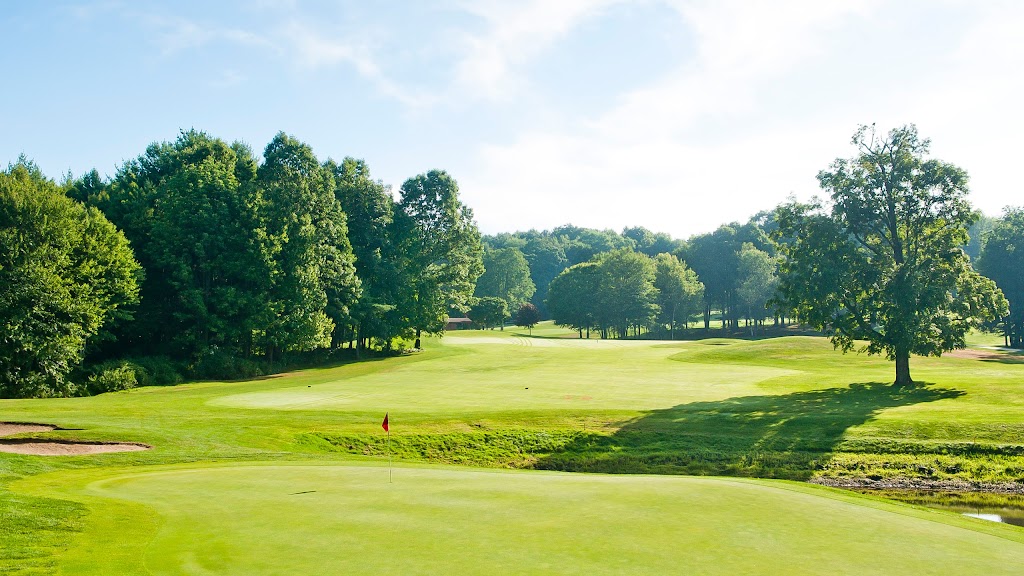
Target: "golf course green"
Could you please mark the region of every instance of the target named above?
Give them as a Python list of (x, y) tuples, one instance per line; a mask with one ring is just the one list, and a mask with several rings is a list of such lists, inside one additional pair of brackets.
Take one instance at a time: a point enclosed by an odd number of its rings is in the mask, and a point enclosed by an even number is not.
[[(810, 484), (872, 481), (993, 487), (1024, 483), (1024, 362), (1010, 353), (980, 349), (971, 357), (913, 358), (916, 387), (891, 387), (892, 365), (883, 359), (838, 353), (822, 338), (792, 337), (748, 341), (719, 339), (679, 342), (578, 340), (569, 332), (544, 325), (533, 331), (464, 331), (427, 341), (425, 352), (301, 371), (242, 382), (205, 382), (65, 399), (0, 401), (0, 421), (52, 424), (58, 430), (27, 432), (10, 438), (134, 442), (153, 446), (145, 451), (63, 456), (0, 453), (0, 573), (83, 574), (542, 573), (1016, 574), (1024, 563), (1024, 529)], [(393, 478), (388, 465), (389, 439), (379, 425), (386, 411), (390, 416)]]

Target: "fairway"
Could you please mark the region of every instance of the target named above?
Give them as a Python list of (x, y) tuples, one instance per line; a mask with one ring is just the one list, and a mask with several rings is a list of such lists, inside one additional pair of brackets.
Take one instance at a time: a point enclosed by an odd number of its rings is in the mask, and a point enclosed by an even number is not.
[[(233, 382), (201, 382), (76, 398), (3, 401), (0, 421), (48, 424), (9, 438), (133, 442), (152, 446), (151, 451), (83, 456), (38, 456), (0, 453), (0, 573), (51, 574), (557, 573), (562, 574), (681, 573), (904, 574), (1013, 574), (1024, 561), (1024, 529), (800, 483), (766, 478), (830, 482), (874, 478), (1003, 486), (1023, 479), (1024, 367), (1015, 357), (913, 359), (922, 385), (893, 388), (890, 363), (876, 357), (839, 354), (822, 338), (792, 337), (753, 341), (718, 339), (682, 342), (581, 340), (545, 323), (532, 337), (521, 331), (466, 331), (428, 340), (424, 352)], [(394, 483), (388, 483), (388, 445), (395, 457)], [(385, 411), (391, 414), (390, 444), (380, 425)]]
[(387, 467), (359, 465), (222, 466), (135, 472), (89, 483), (85, 493), (152, 506), (162, 519), (152, 539), (126, 531), (119, 541), (137, 549), (141, 557), (101, 546), (71, 551), (70, 562), (75, 574), (326, 574), (330, 573), (469, 574), (775, 573), (798, 574), (1016, 574), (1024, 557), (1021, 531), (945, 514), (887, 504), (794, 483), (670, 477), (585, 475), (504, 472), (426, 467), (399, 467), (389, 484)]
[(669, 359), (686, 345), (657, 346), (648, 341), (618, 341), (557, 338), (527, 338), (516, 336), (467, 336), (456, 334), (444, 338), (443, 345), (454, 353), (355, 377), (225, 396), (209, 401), (214, 406), (287, 410), (374, 410), (401, 413), (487, 411), (603, 409), (632, 410), (667, 408), (684, 401), (717, 399), (754, 393), (758, 382), (798, 372), (778, 367), (707, 364), (685, 364)]

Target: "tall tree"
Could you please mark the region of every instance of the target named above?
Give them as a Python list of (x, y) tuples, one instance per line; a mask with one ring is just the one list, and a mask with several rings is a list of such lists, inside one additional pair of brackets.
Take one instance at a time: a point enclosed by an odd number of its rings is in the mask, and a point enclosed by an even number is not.
[(329, 305), (341, 317), (347, 316), (359, 293), (359, 282), (355, 272), (353, 255), (347, 236), (346, 218), (336, 197), (334, 178), (330, 171), (319, 164), (310, 147), (283, 133), (278, 133), (264, 151), (265, 162), (258, 169), (257, 182), (262, 194), (264, 220), (266, 224), (266, 249), (271, 261), (271, 281), (268, 287), (269, 319), (262, 333), (266, 354), (271, 361), (280, 352), (309, 350), (330, 345), (334, 322), (327, 313)]
[(964, 249), (973, 262), (977, 261), (980, 257), (985, 236), (993, 229), (998, 220), (987, 216), (979, 212), (976, 221), (972, 223), (968, 230), (969, 240)]
[(834, 344), (845, 352), (853, 349), (858, 340), (865, 340), (868, 354), (884, 354), (896, 363), (896, 385), (911, 384), (909, 354), (934, 355), (965, 346), (964, 336), (971, 327), (1005, 312), (1007, 302), (992, 281), (975, 273), (961, 247), (967, 240), (967, 228), (975, 217), (966, 200), (968, 175), (956, 166), (926, 157), (930, 141), (920, 139), (914, 125), (891, 130), (886, 137), (879, 137), (872, 127), (861, 127), (852, 138), (859, 153), (852, 159), (837, 159), (829, 169), (818, 173), (818, 181), (831, 197), (830, 211), (819, 204), (783, 206), (779, 211), (779, 234), (790, 238), (785, 248), (780, 289), (784, 299), (798, 311), (801, 319), (829, 333)]
[[(156, 185), (146, 253), (149, 294), (162, 296), (145, 302), (145, 310), (172, 350), (162, 350), (179, 357), (194, 357), (214, 345), (247, 355), (251, 347), (251, 336), (263, 317), (262, 287), (266, 274), (258, 233), (260, 227), (252, 183), (255, 160), (250, 155), (240, 158), (235, 150), (222, 141), (193, 130), (182, 134), (169, 151), (173, 156), (174, 167)], [(244, 184), (238, 180), (239, 163), (247, 180)]]
[(403, 297), (402, 308), (408, 325), (416, 332), (415, 348), (421, 347), (421, 332), (438, 333), (443, 330), (449, 309), (466, 311), (477, 279), (483, 271), (481, 238), (470, 209), (459, 201), (457, 181), (444, 171), (433, 170), (427, 173), (408, 179), (401, 188), (398, 208), (393, 223), (393, 236), (397, 241), (398, 256), (401, 260)]
[(637, 328), (650, 326), (659, 311), (656, 301), (658, 293), (654, 285), (655, 273), (655, 265), (651, 258), (628, 249), (620, 249), (601, 254), (596, 257), (599, 280), (597, 298), (599, 306), (599, 321), (605, 329), (614, 328), (620, 338), (627, 336), (629, 327)]
[(505, 248), (485, 250), (483, 254), (483, 263), (484, 271), (477, 281), (475, 291), (476, 297), (497, 297), (504, 300), (509, 310), (518, 310), (521, 304), (528, 302), (537, 289), (530, 277), (529, 266), (525, 257), (518, 248)]
[(142, 287), (142, 301), (135, 321), (125, 328), (123, 342), (137, 353), (154, 353), (192, 359), (212, 345), (246, 355), (251, 347), (251, 335), (266, 313), (263, 292), (267, 274), (260, 237), (261, 229), (258, 213), (258, 194), (254, 184), (256, 161), (248, 147), (238, 142), (230, 146), (199, 131), (186, 131), (173, 143), (152, 144), (141, 157), (125, 163), (108, 186), (103, 184), (94, 170), (72, 184), (69, 194), (99, 208), (124, 230), (147, 274)]
[(687, 324), (690, 317), (700, 310), (703, 298), (704, 286), (699, 280), (697, 274), (675, 256), (667, 253), (661, 253), (654, 258), (655, 266), (654, 286), (658, 292), (657, 303), (660, 309), (658, 320), (662, 325), (668, 324), (670, 329), (670, 339), (674, 339), (675, 327), (681, 319)]
[(553, 320), (556, 324), (578, 330), (581, 339), (585, 330), (589, 339), (590, 329), (596, 326), (598, 313), (596, 296), (599, 288), (599, 271), (596, 262), (585, 262), (569, 267), (551, 281), (547, 296), (546, 304)]
[(635, 250), (652, 257), (662, 253), (671, 253), (680, 248), (683, 242), (674, 240), (667, 233), (655, 233), (643, 227), (627, 227), (623, 229), (622, 236), (633, 241)]
[(553, 279), (570, 265), (562, 244), (557, 238), (547, 234), (538, 234), (527, 239), (526, 244), (522, 249), (529, 265), (531, 279), (536, 287), (536, 291), (531, 301), (537, 306), (542, 315), (546, 317), (549, 313), (546, 303), (549, 286)]
[(769, 301), (775, 294), (778, 284), (777, 265), (774, 259), (766, 252), (760, 250), (750, 243), (744, 243), (739, 255), (739, 270), (740, 284), (736, 291), (739, 302), (744, 308), (747, 319), (752, 322), (755, 330), (759, 324), (762, 324)]
[(1008, 314), (1003, 320), (1006, 337), (1009, 345), (1016, 348), (1024, 348), (1024, 208), (1007, 208), (1002, 218), (995, 223), (990, 232), (986, 234), (978, 265), (979, 272), (992, 279), (1005, 295), (1009, 303)]
[(523, 327), (527, 327), (532, 335), (532, 329), (541, 319), (540, 314), (536, 306), (528, 302), (524, 302), (519, 308), (515, 316), (514, 322), (518, 326)]
[(735, 291), (739, 283), (739, 263), (738, 256), (743, 239), (735, 226), (721, 226), (713, 232), (691, 238), (685, 249), (681, 251), (680, 258), (695, 271), (705, 286), (704, 299), (705, 303), (704, 316), (705, 329), (710, 327), (711, 310), (716, 307), (722, 312), (723, 326), (734, 323), (735, 313), (734, 307)]
[(67, 379), (68, 373), (82, 361), (86, 344), (116, 323), (130, 318), (129, 307), (138, 302), (140, 266), (134, 259), (127, 240), (96, 208), (83, 206), (69, 198), (31, 162), (21, 159), (0, 174), (0, 398), (66, 396), (75, 392), (75, 385)]
[[(325, 166), (333, 173), (336, 185), (335, 193), (347, 217), (348, 235), (355, 257), (356, 270), (362, 286), (362, 292), (358, 303), (352, 308), (353, 334), (358, 348), (363, 348), (368, 338), (375, 338), (385, 347), (389, 346), (392, 338), (398, 335), (401, 329), (397, 307), (396, 291), (398, 272), (395, 268), (394, 246), (389, 235), (394, 212), (394, 203), (388, 186), (371, 178), (369, 168), (363, 160), (345, 158), (339, 165), (329, 160)], [(334, 339), (336, 345), (348, 337), (340, 334), (348, 328), (340, 314), (333, 313), (336, 325)]]
[(483, 297), (479, 298), (475, 298), (470, 310), (469, 316), (473, 323), (483, 328), (492, 328), (496, 326), (503, 326), (504, 320), (509, 318), (508, 304), (504, 299), (496, 297)]

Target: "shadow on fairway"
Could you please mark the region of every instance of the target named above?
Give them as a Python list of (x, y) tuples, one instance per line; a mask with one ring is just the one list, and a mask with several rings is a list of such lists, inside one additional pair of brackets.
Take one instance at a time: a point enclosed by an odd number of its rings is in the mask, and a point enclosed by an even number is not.
[(613, 473), (655, 473), (768, 477), (805, 480), (822, 464), (841, 441), (846, 430), (871, 419), (882, 410), (961, 396), (963, 392), (918, 384), (907, 388), (880, 383), (857, 383), (845, 388), (833, 388), (782, 395), (736, 397), (719, 401), (691, 403), (652, 412), (627, 424), (612, 435), (580, 434), (556, 451), (540, 458), (533, 467), (556, 470)]

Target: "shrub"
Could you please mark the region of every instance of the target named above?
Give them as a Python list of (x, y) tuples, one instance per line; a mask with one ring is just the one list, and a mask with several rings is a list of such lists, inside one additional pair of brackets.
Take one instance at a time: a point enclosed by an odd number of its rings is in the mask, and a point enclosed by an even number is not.
[(240, 379), (257, 377), (265, 374), (263, 367), (258, 361), (248, 358), (240, 358), (212, 346), (208, 351), (204, 353), (192, 367), (191, 376), (201, 379)]
[(93, 373), (87, 380), (86, 388), (92, 394), (97, 394), (131, 389), (137, 387), (139, 380), (137, 376), (137, 372), (144, 372), (141, 367), (126, 361), (117, 361), (113, 362), (107, 362), (97, 366)]
[(179, 367), (166, 356), (147, 356), (131, 358), (131, 363), (142, 369), (136, 373), (140, 386), (161, 386), (178, 384), (184, 380)]

